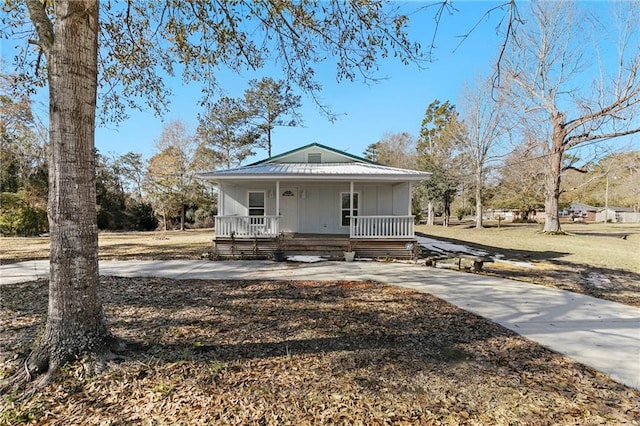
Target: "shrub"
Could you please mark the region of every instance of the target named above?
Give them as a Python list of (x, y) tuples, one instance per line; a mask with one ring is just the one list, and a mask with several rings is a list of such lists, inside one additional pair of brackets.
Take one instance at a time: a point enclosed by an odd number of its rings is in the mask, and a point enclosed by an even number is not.
[(0, 234), (4, 235), (23, 236), (29, 236), (38, 235), (48, 230), (48, 222), (46, 210), (30, 202), (25, 191), (20, 191), (16, 193), (5, 192), (0, 194)]

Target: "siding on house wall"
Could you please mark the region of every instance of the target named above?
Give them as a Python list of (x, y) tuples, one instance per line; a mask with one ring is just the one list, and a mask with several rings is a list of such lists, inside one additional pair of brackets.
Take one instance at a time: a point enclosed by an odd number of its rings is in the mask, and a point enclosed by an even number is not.
[(248, 191), (265, 191), (265, 203), (266, 215), (275, 215), (275, 198), (269, 198), (268, 194), (270, 190), (275, 192), (275, 185), (271, 186), (268, 186), (253, 184), (247, 186), (231, 185), (223, 185), (221, 187), (221, 193), (224, 193), (224, 197), (222, 205), (224, 210), (219, 214), (223, 216), (230, 215), (244, 216), (248, 215), (247, 202), (247, 195)]
[(298, 220), (300, 232), (307, 233), (344, 233), (339, 224), (339, 193), (336, 193), (336, 188), (332, 185), (304, 185), (307, 192), (307, 199), (299, 199), (298, 212), (299, 215)]
[(221, 193), (223, 193), (223, 202), (222, 204), (224, 211), (221, 212), (221, 215), (236, 215), (240, 216), (246, 214), (246, 208), (244, 205), (244, 201), (241, 201), (246, 193), (246, 189), (235, 186), (225, 185), (221, 185)]
[(393, 186), (393, 215), (407, 215), (411, 213), (407, 212), (409, 204), (409, 200), (408, 196), (410, 193), (409, 183), (401, 183)]
[(376, 187), (377, 191), (376, 210), (377, 214), (382, 215), (393, 215), (393, 188), (389, 185), (381, 185)]
[(378, 190), (378, 186), (367, 185), (362, 187), (361, 186), (360, 197), (361, 197), (360, 204), (360, 215), (376, 215), (378, 210), (378, 201), (379, 197)]
[[(340, 225), (340, 193), (349, 191), (350, 187), (349, 183), (334, 183), (280, 182), (280, 188), (296, 187), (298, 204), (298, 232), (307, 233), (348, 234), (348, 228)], [(409, 183), (396, 183), (394, 184), (354, 184), (354, 192), (360, 193), (359, 198), (360, 215), (408, 215), (410, 191)], [(276, 200), (267, 196), (271, 190), (275, 193), (275, 182), (266, 182), (261, 185), (255, 182), (244, 185), (221, 185), (224, 196), (223, 209), (220, 215), (247, 215), (247, 192), (254, 190), (264, 190), (266, 194), (266, 215), (276, 215), (275, 207)], [(299, 197), (302, 190), (306, 191), (306, 198)]]

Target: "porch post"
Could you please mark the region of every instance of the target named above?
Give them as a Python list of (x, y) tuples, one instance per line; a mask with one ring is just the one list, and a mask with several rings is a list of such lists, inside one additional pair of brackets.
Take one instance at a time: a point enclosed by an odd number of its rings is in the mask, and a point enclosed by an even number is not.
[(223, 183), (219, 183), (218, 188), (219, 188), (218, 201), (218, 216), (224, 216), (225, 212), (224, 211), (224, 200), (225, 196), (224, 188), (222, 184)]
[(214, 220), (214, 235), (217, 239), (220, 231), (219, 226), (223, 229), (222, 221), (221, 217), (224, 216), (224, 193), (225, 195), (224, 188), (222, 182), (218, 182), (218, 210), (216, 216)]
[(276, 220), (276, 234), (279, 234), (280, 210), (280, 183), (278, 179), (276, 182), (276, 200), (275, 198), (276, 204), (275, 210)]
[[(407, 183), (408, 189), (408, 211), (407, 216), (411, 216), (412, 214), (412, 184), (409, 180)], [(415, 224), (414, 220), (409, 219), (407, 226), (408, 228), (406, 232), (412, 238), (416, 237), (415, 236)], [(413, 254), (417, 253), (414, 250)]]
[(353, 234), (353, 227), (354, 223), (353, 212), (353, 208), (354, 188), (354, 182), (350, 180), (350, 208), (349, 213), (350, 219), (349, 221), (350, 239)]

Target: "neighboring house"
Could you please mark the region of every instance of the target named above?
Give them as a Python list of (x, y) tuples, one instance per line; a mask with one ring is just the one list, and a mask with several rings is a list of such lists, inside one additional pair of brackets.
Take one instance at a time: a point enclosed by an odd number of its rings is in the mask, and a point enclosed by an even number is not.
[(561, 212), (561, 216), (568, 217), (574, 221), (586, 221), (591, 222), (596, 221), (596, 213), (598, 208), (593, 206), (582, 203), (571, 203), (569, 207)]
[(414, 186), (430, 177), (430, 173), (384, 166), (329, 147), (314, 143), (244, 167), (204, 173), (199, 176), (219, 186), (218, 215), (215, 219), (215, 248), (219, 255), (265, 255), (275, 250), (282, 243), (287, 254), (313, 253), (320, 255), (336, 256), (351, 246), (359, 257), (409, 257), (415, 243), (414, 218), (411, 214), (411, 193)]
[(607, 222), (636, 223), (640, 223), (640, 213), (635, 212), (633, 208), (621, 207), (609, 207), (608, 209), (600, 208), (595, 216), (595, 222)]
[(517, 211), (512, 209), (495, 209), (489, 208), (484, 211), (483, 214), (484, 219), (491, 220), (509, 221), (513, 221), (517, 216)]

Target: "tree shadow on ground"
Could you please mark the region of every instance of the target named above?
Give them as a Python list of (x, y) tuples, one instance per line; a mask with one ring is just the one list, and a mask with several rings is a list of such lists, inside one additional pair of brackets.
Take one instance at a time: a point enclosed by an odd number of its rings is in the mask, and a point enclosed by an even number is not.
[[(427, 234), (416, 232), (416, 235), (428, 238), (431, 238), (450, 243), (467, 247), (487, 253), (488, 257), (499, 255), (504, 256), (505, 260), (520, 261), (549, 261), (559, 259), (570, 254), (570, 253), (551, 251), (539, 251), (529, 250), (509, 249), (476, 243), (457, 239), (438, 236), (437, 238)], [(425, 248), (426, 253), (437, 255), (438, 251), (430, 251)], [(455, 256), (455, 250), (450, 253)]]
[[(83, 378), (82, 366), (72, 368), (42, 401), (49, 416), (75, 416), (77, 423), (87, 423), (84, 414), (125, 425), (141, 413), (146, 418), (163, 419), (168, 411), (175, 418), (214, 421), (241, 411), (244, 424), (272, 409), (280, 417), (264, 425), (318, 419), (332, 410), (343, 416), (348, 405), (350, 418), (366, 424), (388, 412), (401, 424), (434, 424), (444, 419), (469, 417), (479, 424), (502, 424), (517, 418), (530, 425), (546, 419), (590, 419), (591, 414), (634, 417), (629, 389), (495, 324), (427, 294), (369, 282), (169, 280), (171, 279), (102, 277), (100, 287), (109, 326), (114, 335), (134, 343), (124, 354), (127, 360), (111, 364), (95, 377)], [(0, 347), (27, 354), (28, 343), (42, 326), (47, 303), (46, 279), (36, 282), (0, 286), (4, 302), (0, 311), (0, 321), (12, 327), (0, 329)], [(577, 406), (575, 397), (589, 394), (589, 400)]]
[[(357, 353), (376, 352), (381, 362), (401, 362), (405, 365), (417, 362), (438, 363), (459, 362), (473, 359), (477, 356), (464, 347), (486, 340), (516, 336), (512, 332), (470, 313), (461, 310), (430, 295), (369, 282), (211, 281), (138, 278), (101, 277), (101, 290), (108, 322), (113, 334), (135, 343), (131, 356), (144, 358), (152, 356), (169, 363), (195, 357), (226, 362), (286, 356), (346, 352)], [(47, 280), (3, 286), (2, 320), (9, 325), (1, 331), (3, 348), (26, 355), (30, 343), (43, 326), (47, 303)]]
[[(347, 352), (379, 351), (385, 360), (401, 359), (405, 362), (447, 363), (474, 360), (477, 355), (467, 348), (489, 340), (513, 337), (515, 333), (427, 294), (369, 282), (171, 280), (158, 278), (101, 277), (101, 289), (107, 319), (114, 334), (134, 343), (130, 356), (143, 358), (153, 356), (170, 363), (194, 357), (225, 362), (285, 356)], [(46, 279), (3, 287), (2, 319), (14, 318), (2, 333), (4, 347), (27, 351), (25, 344), (42, 328), (47, 304)]]
[[(568, 253), (552, 251), (541, 251), (508, 249), (438, 236), (437, 240), (468, 247), (486, 252), (488, 257), (502, 255), (500, 259), (509, 262), (531, 262), (533, 267), (529, 267), (525, 265), (520, 266), (516, 263), (485, 263), (481, 273), (489, 275), (533, 283), (592, 296), (603, 299), (640, 307), (640, 274), (629, 271), (570, 262), (563, 259)], [(428, 238), (434, 238), (428, 235), (417, 233)], [(455, 251), (450, 254), (455, 255)]]

